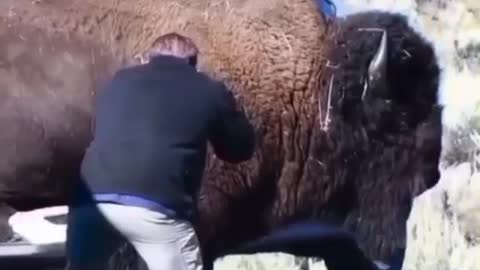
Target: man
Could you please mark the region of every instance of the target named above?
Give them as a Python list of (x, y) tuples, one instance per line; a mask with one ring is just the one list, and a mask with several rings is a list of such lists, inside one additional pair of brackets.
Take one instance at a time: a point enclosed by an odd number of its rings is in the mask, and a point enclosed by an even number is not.
[(211, 80), (195, 68), (198, 50), (190, 39), (171, 32), (158, 38), (147, 53), (141, 56), (143, 64), (118, 71), (97, 100), (93, 140), (87, 150), (81, 167), (82, 187), (78, 187), (70, 208), (67, 247), (69, 269), (105, 269), (107, 261), (123, 238), (129, 241), (143, 259), (150, 270), (198, 270), (203, 268), (199, 246), (190, 218), (194, 206), (195, 196), (199, 188), (205, 164), (207, 141), (211, 143), (216, 155), (227, 162), (238, 163), (249, 159), (253, 156), (255, 142), (253, 129), (243, 113), (237, 110), (233, 96), (222, 83)]

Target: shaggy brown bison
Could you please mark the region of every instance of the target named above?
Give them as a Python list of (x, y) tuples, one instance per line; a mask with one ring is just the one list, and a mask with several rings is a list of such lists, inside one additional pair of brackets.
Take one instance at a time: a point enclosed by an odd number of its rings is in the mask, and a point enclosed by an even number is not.
[[(438, 163), (441, 149), (441, 108), (436, 103), (439, 78), (439, 70), (434, 52), (430, 44), (408, 26), (407, 19), (397, 14), (369, 12), (350, 16), (331, 28), (332, 39), (327, 54), (329, 60), (325, 73), (319, 75), (318, 110), (307, 112), (315, 121), (303, 131), (300, 122), (310, 118), (301, 119), (302, 112), (296, 111), (297, 123), (291, 140), (281, 142), (288, 144), (278, 154), (272, 155), (261, 147), (254, 164), (265, 162), (270, 165), (259, 166), (259, 170), (235, 170), (232, 166), (218, 163), (210, 167), (199, 199), (200, 229), (207, 250), (214, 254), (247, 240), (252, 240), (282, 224), (307, 219), (318, 219), (336, 224), (341, 224), (358, 235), (359, 241), (368, 254), (384, 258), (405, 245), (405, 224), (413, 198), (434, 185), (439, 179)], [(386, 29), (385, 42), (386, 47), (382, 48), (382, 33), (374, 29)], [(217, 178), (212, 179), (210, 175), (233, 180), (219, 183)]]
[[(95, 93), (115, 68), (123, 64), (159, 34), (173, 30), (192, 35), (204, 54), (200, 61), (203, 70), (229, 84), (255, 124), (258, 148), (253, 159), (237, 166), (222, 162), (210, 154), (204, 182), (198, 200), (198, 228), (207, 265), (220, 255), (242, 243), (267, 234), (276, 227), (296, 221), (314, 219), (344, 226), (355, 233), (368, 255), (384, 258), (405, 245), (405, 223), (413, 198), (436, 183), (439, 177), (438, 164), (441, 145), (441, 109), (436, 102), (439, 79), (439, 70), (432, 46), (409, 26), (406, 19), (400, 15), (380, 12), (360, 13), (329, 25), (317, 11), (313, 1), (301, 0), (285, 2), (278, 0), (254, 9), (245, 1), (232, 1), (238, 5), (225, 13), (220, 7), (202, 6), (190, 7), (182, 1), (138, 0), (134, 6), (130, 1), (49, 0), (35, 5), (26, 0), (0, 2), (0, 68), (1, 76), (0, 125), (5, 127), (0, 134), (0, 145), (3, 157), (0, 162), (0, 202), (15, 208), (29, 208), (66, 202), (66, 186), (76, 179), (79, 162), (90, 139), (90, 120)], [(371, 28), (386, 29), (386, 40), (382, 44), (382, 33)]]

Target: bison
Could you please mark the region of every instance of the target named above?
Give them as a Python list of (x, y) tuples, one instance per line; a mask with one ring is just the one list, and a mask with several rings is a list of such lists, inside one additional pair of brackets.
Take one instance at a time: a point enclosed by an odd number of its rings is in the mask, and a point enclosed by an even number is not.
[(277, 227), (298, 221), (314, 219), (344, 227), (355, 233), (367, 254), (373, 257), (384, 258), (405, 245), (405, 224), (413, 198), (435, 184), (439, 177), (438, 165), (441, 148), (441, 107), (436, 103), (440, 72), (432, 45), (409, 26), (406, 18), (398, 14), (375, 11), (356, 14), (334, 21), (328, 20), (316, 10), (314, 1), (300, 0), (285, 2), (278, 0), (253, 7), (249, 1), (231, 1), (233, 6), (213, 6), (208, 0), (192, 4), (179, 0), (154, 1), (150, 0), (127, 1), (51, 0), (33, 4), (28, 0), (0, 2), (0, 66), (1, 78), (0, 125), (5, 127), (0, 134), (0, 145), (3, 157), (0, 162), (0, 200), (7, 208), (24, 209), (67, 203), (69, 186), (78, 179), (78, 169), (82, 155), (91, 138), (90, 123), (96, 92), (117, 67), (124, 65), (158, 35), (173, 30), (192, 36), (202, 49), (201, 69), (228, 84), (255, 125), (258, 148), (252, 160), (238, 165), (221, 162), (210, 152), (204, 181), (198, 199), (197, 229), (202, 243), (207, 270), (216, 258), (241, 244), (267, 234)]
[[(405, 222), (408, 216), (413, 198), (434, 185), (439, 179), (438, 165), (441, 149), (441, 107), (436, 103), (440, 72), (432, 46), (409, 26), (404, 16), (380, 12), (367, 12), (350, 16), (332, 26), (326, 68), (319, 76), (318, 92), (314, 94), (318, 108), (308, 111), (293, 108), (294, 128), (286, 131), (280, 145), (276, 146), (280, 153), (271, 154), (263, 144), (269, 142), (263, 137), (259, 153), (252, 162), (259, 171), (249, 169), (240, 172), (229, 165), (217, 163), (213, 156), (199, 199), (200, 229), (207, 251), (214, 254), (266, 234), (278, 226), (302, 220), (316, 219), (344, 226), (355, 233), (367, 254), (384, 259), (397, 249), (405, 246)], [(230, 182), (218, 182), (222, 178), (234, 180)], [(261, 166), (266, 161), (274, 164)]]

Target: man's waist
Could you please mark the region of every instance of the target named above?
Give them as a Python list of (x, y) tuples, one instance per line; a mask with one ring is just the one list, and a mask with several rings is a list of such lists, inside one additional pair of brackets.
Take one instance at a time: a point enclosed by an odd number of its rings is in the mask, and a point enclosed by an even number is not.
[(185, 218), (189, 219), (191, 213), (191, 209), (186, 204), (182, 205), (173, 205), (165, 202), (161, 202), (157, 200), (148, 199), (141, 196), (128, 194), (114, 193), (94, 193), (93, 197), (96, 202), (108, 202), (120, 204), (145, 208), (150, 210), (159, 212), (171, 217)]

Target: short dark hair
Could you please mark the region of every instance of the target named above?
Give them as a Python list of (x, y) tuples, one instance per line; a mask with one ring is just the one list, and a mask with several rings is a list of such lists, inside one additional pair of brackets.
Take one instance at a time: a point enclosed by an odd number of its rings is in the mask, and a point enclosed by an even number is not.
[(168, 55), (186, 59), (191, 64), (195, 65), (197, 60), (197, 56), (199, 52), (198, 48), (194, 42), (190, 38), (186, 37), (174, 32), (173, 32), (162, 35), (155, 39), (150, 47), (147, 51), (145, 56), (149, 60), (157, 56), (164, 55)]

